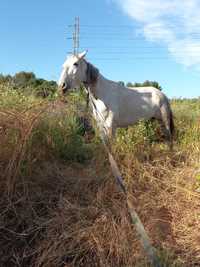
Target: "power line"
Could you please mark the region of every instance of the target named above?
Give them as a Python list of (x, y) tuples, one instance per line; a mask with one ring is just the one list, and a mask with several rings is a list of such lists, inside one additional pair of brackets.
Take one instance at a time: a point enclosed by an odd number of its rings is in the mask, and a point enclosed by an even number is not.
[[(158, 35), (156, 38), (155, 34), (154, 37), (153, 35), (151, 40), (146, 38), (145, 36), (143, 37), (131, 37), (119, 35), (119, 37), (117, 36), (113, 36), (97, 35), (99, 36), (95, 36), (95, 40), (98, 39), (98, 40), (100, 39), (104, 41), (116, 40), (123, 41), (147, 41), (147, 40), (151, 42), (155, 42), (157, 40), (155, 39), (160, 37)], [(190, 39), (188, 38), (190, 37), (183, 37), (183, 41), (184, 40), (189, 43), (191, 41), (200, 41), (200, 34), (198, 38), (198, 36), (195, 36)], [(94, 36), (80, 36), (80, 39), (85, 40), (89, 40), (93, 39), (94, 41)], [(70, 40), (74, 38), (69, 37), (66, 39)], [(193, 45), (195, 45), (194, 43)], [(197, 43), (196, 45), (198, 45)]]
[[(160, 61), (170, 59), (169, 57), (156, 57), (158, 58), (154, 57), (137, 57), (133, 58), (127, 58), (125, 59), (127, 63), (128, 62), (134, 62), (138, 60), (141, 61)], [(88, 58), (89, 60), (98, 61), (111, 61), (109, 62), (116, 61), (122, 61), (122, 58)]]
[[(86, 28), (133, 28), (133, 26), (129, 25), (92, 25), (82, 24), (81, 27)], [(68, 25), (71, 27), (72, 27), (72, 25)]]
[[(88, 46), (88, 49), (99, 49), (103, 48), (112, 49), (124, 49), (133, 48), (133, 46), (107, 46), (109, 45), (102, 46), (101, 44), (101, 48), (97, 46)], [(134, 45), (134, 48), (155, 48), (155, 46), (146, 46), (146, 45), (144, 46), (140, 45), (138, 46)], [(80, 49), (81, 49), (85, 47), (81, 46)]]
[[(146, 41), (147, 38), (138, 34), (134, 37), (132, 33), (127, 33), (122, 34), (116, 33), (101, 32), (97, 31), (95, 33), (85, 32), (80, 32), (80, 22), (78, 17), (76, 17), (74, 25), (69, 25), (69, 27), (73, 29), (72, 37), (66, 38), (73, 41), (73, 54), (77, 55), (80, 49), (91, 49), (90, 54), (92, 60), (103, 61), (117, 61), (122, 60), (119, 55), (124, 55), (123, 59), (129, 62), (139, 60), (143, 61), (162, 60), (170, 59), (172, 57), (170, 55), (166, 56), (161, 53), (167, 50), (162, 44), (154, 45), (155, 44), (153, 39), (150, 41), (154, 44), (150, 45), (142, 45), (136, 41)], [(81, 25), (81, 28), (98, 28), (100, 29), (105, 27), (111, 29), (116, 29), (122, 27), (127, 28), (131, 28), (134, 26), (128, 25)], [(101, 46), (95, 45), (94, 46), (90, 44), (89, 46), (85, 45), (84, 44), (84, 40), (98, 41), (94, 43), (99, 44), (99, 37), (102, 41)], [(183, 54), (191, 57), (200, 56), (200, 52), (196, 51), (187, 52)], [(111, 40), (117, 40), (119, 44), (115, 46), (111, 46), (106, 42)], [(130, 46), (123, 46), (121, 41), (126, 41)], [(193, 48), (199, 48), (198, 44), (191, 44), (190, 46)], [(200, 36), (198, 37), (197, 33), (192, 40), (200, 40)], [(99, 57), (92, 57), (93, 52), (99, 55)], [(160, 34), (160, 31), (154, 31), (154, 38), (156, 34)], [(184, 55), (176, 55), (176, 58), (180, 58)], [(83, 41), (81, 48), (80, 46), (80, 40)], [(111, 57), (107, 57), (106, 55), (111, 55)], [(134, 41), (135, 42), (129, 42), (127, 41)], [(110, 48), (113, 51), (109, 51)], [(119, 49), (117, 51), (113, 49)], [(94, 50), (98, 51), (98, 52), (92, 51)], [(103, 50), (107, 49), (107, 51)], [(117, 57), (114, 55), (118, 55)]]
[[(136, 56), (132, 55), (131, 57), (124, 57), (124, 59), (132, 61), (132, 60), (139, 59), (166, 59), (168, 58), (169, 60), (170, 56), (159, 56), (161, 57), (155, 56), (157, 57), (153, 56), (148, 56), (146, 57), (145, 55), (145, 57), (141, 55)], [(88, 59), (102, 60), (106, 59), (104, 60), (121, 60), (121, 58), (119, 57), (95, 57), (89, 56)]]

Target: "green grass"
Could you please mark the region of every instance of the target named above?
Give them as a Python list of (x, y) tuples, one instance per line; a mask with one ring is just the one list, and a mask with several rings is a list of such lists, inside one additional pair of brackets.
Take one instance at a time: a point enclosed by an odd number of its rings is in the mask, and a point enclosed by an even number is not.
[[(7, 85), (0, 85), (0, 191), (1, 195), (0, 206), (1, 214), (0, 245), (3, 250), (0, 254), (0, 265), (7, 266), (14, 264), (14, 266), (65, 266), (108, 266), (149, 266), (137, 241), (137, 236), (130, 223), (126, 208), (124, 196), (120, 193), (110, 172), (107, 156), (98, 135), (98, 131), (93, 129), (85, 130), (82, 118), (88, 118), (88, 113), (85, 108), (85, 97), (84, 93), (73, 92), (61, 101), (56, 94), (46, 99), (23, 93)], [(175, 120), (175, 137), (174, 152), (170, 152), (164, 143), (159, 124), (155, 122), (141, 121), (127, 129), (118, 129), (116, 137), (112, 145), (112, 150), (122, 172), (131, 199), (155, 245), (160, 250), (159, 255), (162, 266), (192, 266), (198, 262), (198, 238), (197, 210), (199, 199), (196, 191), (199, 187), (199, 172), (193, 172), (199, 164), (200, 136), (200, 100), (173, 100), (172, 104)]]

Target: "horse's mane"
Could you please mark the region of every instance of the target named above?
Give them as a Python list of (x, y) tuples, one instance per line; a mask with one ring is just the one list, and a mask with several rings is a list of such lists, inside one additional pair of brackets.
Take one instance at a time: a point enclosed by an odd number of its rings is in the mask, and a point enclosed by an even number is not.
[(99, 71), (98, 68), (97, 68), (92, 64), (88, 62), (84, 59), (84, 60), (87, 65), (87, 70), (86, 77), (87, 83), (92, 85), (96, 83), (99, 75)]

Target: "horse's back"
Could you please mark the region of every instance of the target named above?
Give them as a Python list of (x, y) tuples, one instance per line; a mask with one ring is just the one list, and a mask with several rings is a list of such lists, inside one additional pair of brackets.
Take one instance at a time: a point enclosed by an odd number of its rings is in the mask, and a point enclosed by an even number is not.
[(152, 86), (144, 86), (140, 87), (127, 87), (127, 88), (137, 92), (140, 93), (147, 93), (151, 92), (152, 93), (156, 93), (160, 95), (161, 94), (163, 94), (160, 90)]
[(153, 117), (157, 117), (157, 113), (158, 115), (160, 111), (160, 108), (165, 101), (165, 95), (159, 90), (153, 87), (132, 87), (130, 88), (126, 87), (122, 92), (121, 90), (119, 104), (120, 102), (119, 109), (119, 123), (121, 127), (137, 122), (140, 119), (148, 119)]
[(134, 92), (135, 92), (136, 95), (138, 95), (138, 97), (142, 97), (149, 98), (149, 100), (153, 101), (153, 103), (156, 103), (160, 105), (169, 100), (167, 99), (166, 95), (163, 92), (156, 88), (152, 86), (144, 86), (142, 87), (126, 87), (129, 89)]

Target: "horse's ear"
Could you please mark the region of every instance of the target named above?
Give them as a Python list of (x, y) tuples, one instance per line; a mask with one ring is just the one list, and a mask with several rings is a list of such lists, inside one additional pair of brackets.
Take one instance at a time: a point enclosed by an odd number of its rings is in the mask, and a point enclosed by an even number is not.
[(85, 57), (87, 53), (87, 50), (85, 50), (85, 51), (79, 54), (78, 53), (78, 58), (81, 59)]
[(95, 84), (97, 81), (98, 76), (99, 72), (99, 70), (92, 65), (93, 64), (87, 63), (87, 83), (90, 84)]

